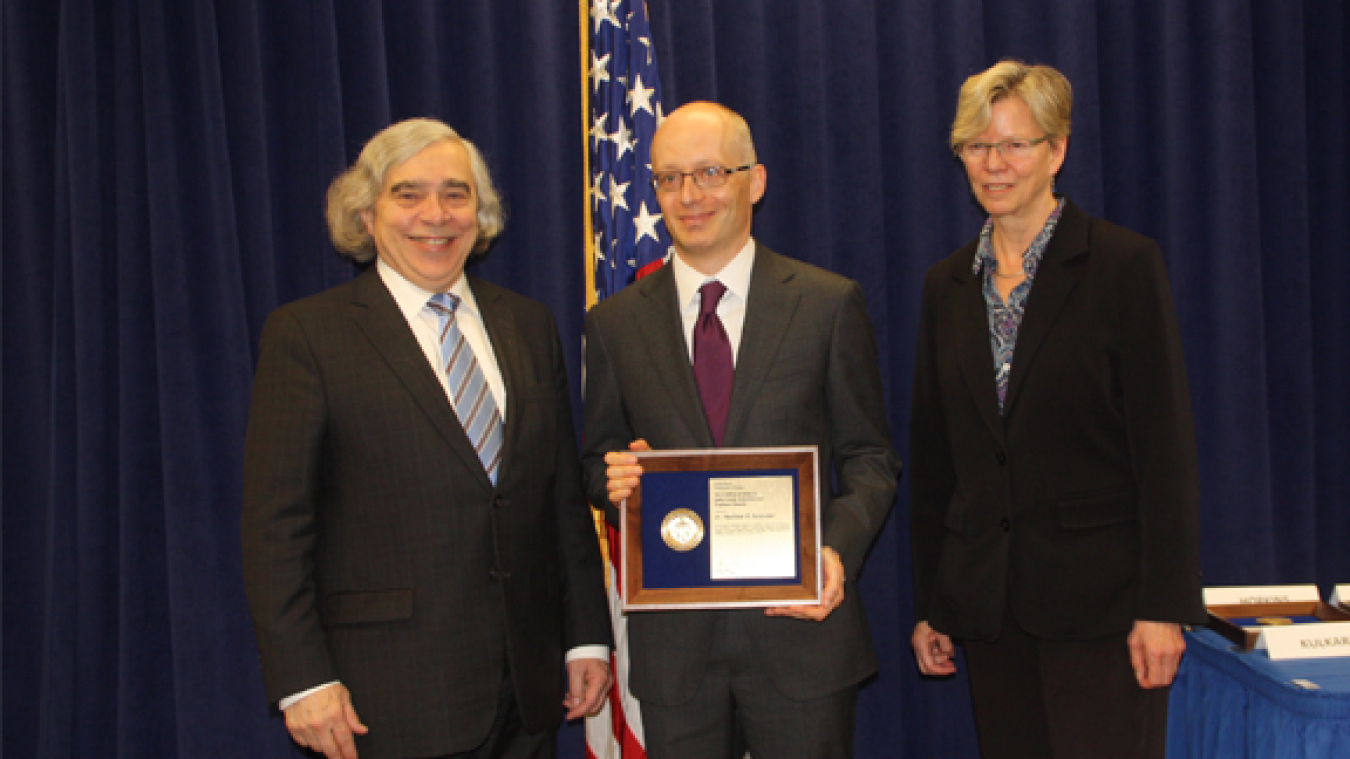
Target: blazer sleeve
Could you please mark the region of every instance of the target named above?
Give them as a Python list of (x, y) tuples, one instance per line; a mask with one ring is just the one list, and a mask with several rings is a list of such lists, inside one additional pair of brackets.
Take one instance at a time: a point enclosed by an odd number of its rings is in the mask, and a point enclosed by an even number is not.
[(834, 460), (837, 476), (837, 490), (823, 517), (823, 543), (838, 552), (849, 576), (856, 579), (867, 551), (885, 521), (894, 500), (902, 464), (891, 445), (873, 327), (866, 310), (862, 289), (852, 280), (841, 305), (836, 312), (831, 336), (826, 389)]
[(584, 645), (613, 645), (604, 575), (592, 513), (583, 496), (570, 393), (561, 344), (550, 314), (550, 326), (553, 382), (558, 398), (556, 428), (559, 432), (556, 447), (554, 498), (563, 566), (564, 650)]
[(267, 697), (271, 702), (338, 678), (319, 619), (314, 578), (314, 560), (321, 444), (324, 432), (325, 406), (322, 383), (312, 351), (299, 321), (284, 308), (273, 312), (264, 328), (250, 411), (244, 463), (244, 490), (241, 524), (242, 561), (247, 595), (260, 652)]
[(941, 558), (946, 513), (955, 488), (956, 475), (951, 455), (938, 364), (937, 318), (935, 314), (938, 304), (938, 267), (933, 267), (925, 278), (918, 332), (910, 426), (910, 494), (911, 534), (916, 621), (926, 621)]
[(1200, 622), (1204, 620), (1200, 574), (1199, 541), (1200, 494), (1197, 456), (1185, 362), (1168, 279), (1160, 249), (1151, 240), (1127, 259), (1122, 278), (1120, 379), (1140, 512), (1142, 547), (1137, 619), (1155, 621)]
[(586, 493), (592, 504), (604, 510), (607, 521), (612, 525), (619, 526), (618, 508), (608, 498), (605, 456), (607, 452), (627, 450), (630, 443), (635, 439), (624, 409), (622, 394), (613, 366), (602, 322), (598, 316), (598, 309), (592, 309), (585, 321), (585, 371), (583, 403), (585, 438), (582, 458)]

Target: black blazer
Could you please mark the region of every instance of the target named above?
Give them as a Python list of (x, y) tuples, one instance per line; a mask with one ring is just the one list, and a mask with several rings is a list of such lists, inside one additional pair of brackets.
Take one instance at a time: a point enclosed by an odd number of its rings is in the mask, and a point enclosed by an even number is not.
[(1069, 201), (1037, 271), (1019, 331), (1003, 415), (999, 414), (982, 276), (971, 274), (977, 240), (930, 268), (924, 284), (911, 429), (911, 504), (917, 616), (940, 632), (977, 641), (996, 638), (1007, 605), (1026, 631), (1048, 639), (1084, 639), (1129, 630), (1134, 620), (1204, 622), (1199, 565), (1199, 492), (1196, 453), (1183, 355), (1162, 255), (1154, 241), (1086, 214)]
[[(757, 247), (724, 441), (727, 447), (817, 444), (821, 458), (822, 542), (838, 551), (850, 579), (856, 579), (866, 552), (892, 505), (900, 464), (891, 447), (873, 332), (859, 286), (853, 281)], [(673, 271), (667, 265), (594, 307), (587, 318), (586, 443), (583, 455), (589, 495), (617, 526), (619, 513), (607, 499), (604, 455), (643, 437), (656, 449), (714, 447), (698, 394), (682, 326)], [(762, 610), (643, 612), (629, 615), (631, 690), (640, 700), (672, 705), (692, 699), (706, 666), (718, 614), (746, 614), (765, 669), (781, 693), (801, 699), (823, 696), (854, 684), (876, 670), (875, 658), (856, 589), (849, 586), (844, 604), (822, 623), (765, 617)], [(831, 466), (839, 484), (832, 487)]]
[(543, 305), (477, 279), (470, 280), (508, 391), (502, 462), (496, 488), (488, 480), (439, 382), (375, 267), (351, 282), (276, 310), (264, 327), (248, 430), (242, 532), (245, 579), (270, 702), (325, 682), (343, 680), (370, 734), (356, 740), (362, 756), (438, 755), (472, 749), (488, 734), (508, 662), (523, 723), (531, 732), (555, 727), (562, 713), (564, 650), (582, 644), (608, 644), (611, 639), (596, 535), (582, 492), (563, 357), (552, 317)]

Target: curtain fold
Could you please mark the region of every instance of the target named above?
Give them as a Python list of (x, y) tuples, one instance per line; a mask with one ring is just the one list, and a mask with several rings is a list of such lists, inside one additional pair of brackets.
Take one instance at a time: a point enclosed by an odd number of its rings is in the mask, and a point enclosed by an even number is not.
[[(3, 753), (11, 756), (300, 757), (264, 700), (239, 572), (237, 529), (244, 430), (259, 329), (273, 307), (348, 280), (355, 269), (331, 251), (322, 215), (325, 188), (369, 137), (392, 121), (425, 114), (443, 119), (481, 146), (507, 201), (508, 230), (476, 273), (546, 302), (558, 317), (576, 394), (584, 291), (578, 6), (553, 0), (425, 0), (270, 3), (260, 0), (5, 0), (0, 11), (0, 556), (3, 560)], [(1058, 66), (1076, 86), (1075, 128), (1059, 188), (1091, 212), (1158, 239), (1168, 260), (1187, 354), (1203, 472), (1206, 583), (1350, 582), (1350, 432), (1350, 301), (1341, 294), (1350, 275), (1349, 18), (1338, 0), (1161, 0), (1029, 3), (1012, 0), (648, 0), (668, 110), (693, 99), (717, 99), (747, 116), (770, 179), (755, 234), (773, 248), (860, 280), (876, 325), (896, 445), (905, 452), (920, 282), (927, 267), (975, 235), (982, 218), (944, 141), (962, 80), (1007, 55)], [(857, 756), (974, 757), (975, 748), (964, 681), (921, 682), (908, 647), (912, 616), (906, 499), (902, 496), (860, 582), (882, 666), (859, 700)], [(580, 731), (565, 732), (561, 756), (580, 756)]]

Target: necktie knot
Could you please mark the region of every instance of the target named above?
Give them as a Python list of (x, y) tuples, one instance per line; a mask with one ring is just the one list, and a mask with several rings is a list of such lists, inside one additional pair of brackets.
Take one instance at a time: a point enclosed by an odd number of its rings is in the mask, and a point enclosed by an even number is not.
[(702, 318), (715, 312), (721, 299), (727, 291), (727, 287), (719, 281), (714, 279), (707, 282), (700, 287), (701, 300), (699, 316)]
[(444, 321), (445, 318), (454, 316), (461, 302), (461, 298), (456, 294), (445, 292), (441, 292), (433, 295), (428, 301), (428, 305)]

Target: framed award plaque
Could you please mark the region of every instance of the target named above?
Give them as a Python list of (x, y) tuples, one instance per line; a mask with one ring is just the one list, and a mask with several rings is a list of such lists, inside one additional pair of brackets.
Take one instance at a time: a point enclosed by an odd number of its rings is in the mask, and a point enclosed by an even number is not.
[(783, 606), (818, 604), (821, 592), (819, 474), (817, 448), (811, 446), (740, 449), (675, 450), (636, 453), (644, 472), (638, 488), (621, 505), (621, 537), (623, 549), (623, 607), (625, 611)]

